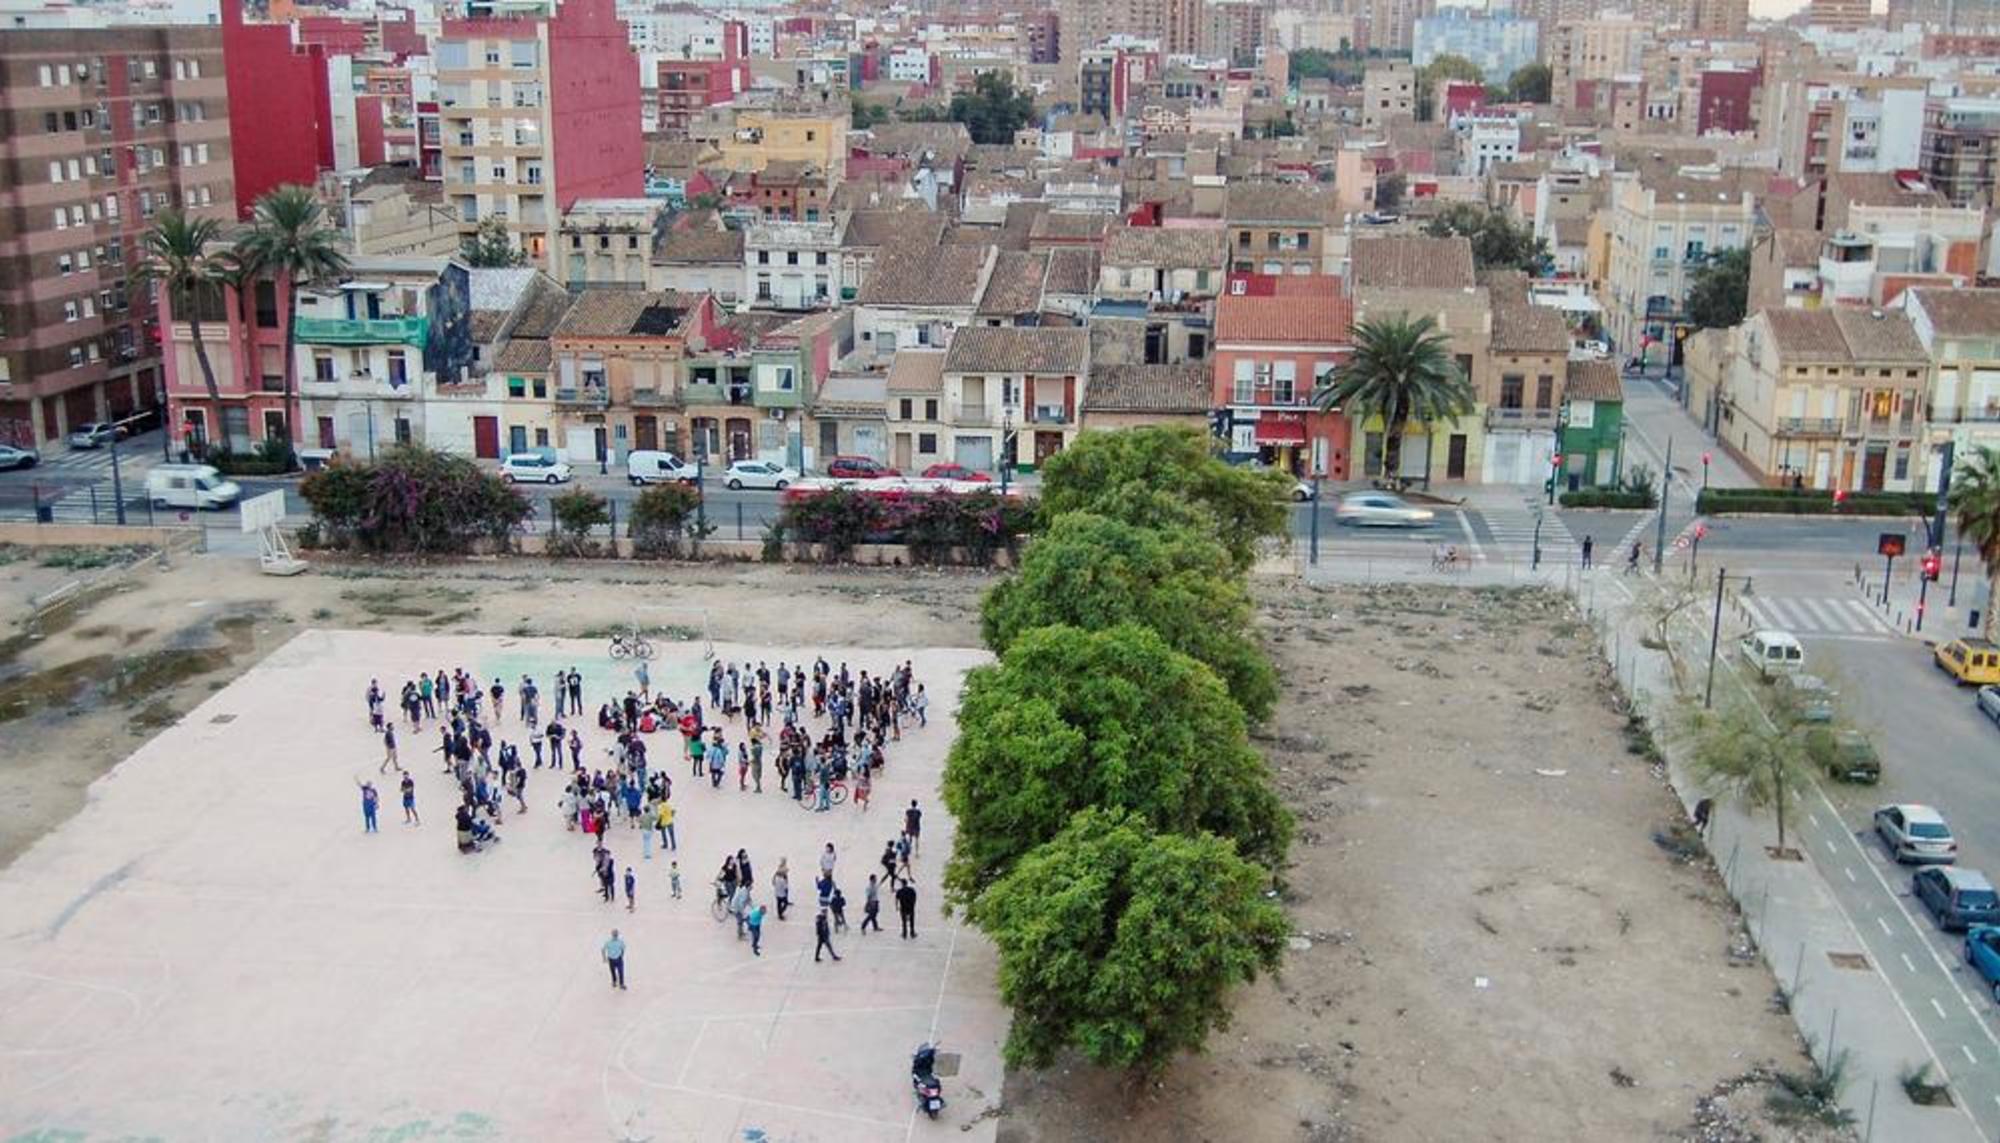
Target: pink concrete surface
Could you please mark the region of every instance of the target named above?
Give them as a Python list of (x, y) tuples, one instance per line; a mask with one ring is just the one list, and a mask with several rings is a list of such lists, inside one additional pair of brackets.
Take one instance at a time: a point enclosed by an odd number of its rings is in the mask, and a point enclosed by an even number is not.
[[(452, 785), (428, 750), (436, 734), (403, 735), (401, 758), (417, 778), (422, 827), (404, 826), (393, 774), (381, 779), (380, 834), (363, 833), (356, 778), (374, 776), (382, 753), (365, 720), (364, 691), (373, 676), (392, 697), (416, 670), (462, 666), (514, 688), (525, 671), (540, 683), (572, 663), (584, 672), (586, 761), (601, 760), (609, 736), (594, 727), (596, 705), (632, 678), (594, 642), (307, 631), (138, 750), (97, 783), (84, 810), (0, 873), (0, 1138), (324, 1139), (741, 1140), (992, 1140), (1006, 1018), (996, 996), (992, 946), (940, 913), (939, 870), (952, 833), (936, 794), (963, 672), (986, 657), (973, 650), (889, 652), (717, 646), (724, 660), (810, 663), (815, 653), (875, 673), (908, 656), (932, 698), (930, 726), (895, 744), (870, 811), (803, 812), (767, 782), (762, 796), (685, 780), (677, 740), (653, 736), (653, 761), (675, 777), (680, 852), (642, 860), (638, 832), (616, 826), (607, 844), (641, 871), (636, 913), (598, 900), (586, 837), (558, 824), (556, 779), (531, 770), (526, 816), (507, 815), (501, 846), (468, 857), (455, 851)], [(917, 941), (899, 940), (893, 902), (884, 901), (885, 934), (859, 935), (862, 885), (912, 796), (925, 808)], [(762, 900), (779, 857), (789, 857), (798, 912), (767, 920), (763, 958), (711, 916), (707, 894), (716, 867), (739, 846), (751, 850)], [(814, 964), (811, 898), (818, 851), (834, 841), (852, 929), (834, 940), (843, 962)], [(916, 1044), (933, 1035), (961, 1059), (941, 1122), (914, 1116), (906, 1063)], [(664, 643), (651, 667), (653, 685), (690, 697), (706, 674), (699, 644)], [(614, 926), (626, 936), (628, 992), (613, 991), (598, 950)], [(686, 897), (670, 900), (667, 860), (679, 856)], [(519, 740), (512, 708), (495, 740)]]

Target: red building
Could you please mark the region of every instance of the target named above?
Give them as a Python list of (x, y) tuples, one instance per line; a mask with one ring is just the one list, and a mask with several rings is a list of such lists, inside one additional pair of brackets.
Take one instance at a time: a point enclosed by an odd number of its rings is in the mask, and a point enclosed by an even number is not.
[(1754, 130), (1754, 113), (1759, 74), (1749, 70), (1704, 70), (1700, 77), (1698, 119), (1698, 134), (1705, 135), (1712, 131), (1747, 133)]
[(580, 198), (643, 197), (646, 150), (642, 132), (641, 89), (637, 56), (630, 47), (626, 25), (618, 18), (611, 0), (567, 0), (548, 23), (549, 140), (553, 154), (557, 211), (566, 211)]
[(170, 431), (176, 445), (194, 453), (207, 444), (227, 445), (232, 451), (249, 452), (267, 438), (287, 439), (283, 388), (285, 283), (265, 278), (255, 283), (247, 299), (228, 287), (206, 307), (202, 317), (203, 344), (216, 378), (220, 401), (211, 400), (195, 352), (189, 323), (171, 310), (169, 291), (158, 291), (159, 327), (164, 330), (163, 365)]
[(723, 57), (718, 60), (662, 60), (657, 64), (656, 100), (657, 129), (664, 135), (678, 139), (687, 139), (688, 126), (703, 108), (732, 100), (749, 87), (748, 40), (746, 25), (733, 21), (725, 24), (721, 38)]
[(1345, 413), (1316, 411), (1311, 394), (1351, 351), (1352, 301), (1344, 296), (1339, 278), (1323, 275), (1295, 276), (1231, 275), (1227, 292), (1217, 301), (1213, 403), (1226, 435), (1226, 451), (1233, 460), (1257, 460), (1302, 477), (1347, 478), (1351, 465), (1351, 423)]
[(235, 203), (239, 217), (248, 217), (256, 199), (279, 184), (314, 185), (318, 172), (334, 166), (334, 142), (326, 56), (320, 46), (293, 46), (290, 25), (244, 23), (240, 0), (221, 0), (221, 21), (233, 154)]

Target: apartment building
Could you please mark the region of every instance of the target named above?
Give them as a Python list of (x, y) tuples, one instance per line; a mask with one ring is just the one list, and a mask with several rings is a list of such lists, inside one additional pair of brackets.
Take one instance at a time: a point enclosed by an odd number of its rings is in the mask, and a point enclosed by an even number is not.
[(733, 131), (719, 142), (724, 166), (734, 171), (761, 171), (774, 161), (795, 162), (822, 171), (844, 170), (849, 116), (844, 96), (837, 110), (800, 111), (785, 109), (739, 111)]
[(1663, 361), (1677, 329), (1684, 325), (1683, 310), (1691, 276), (1713, 253), (1748, 246), (1754, 231), (1757, 205), (1743, 172), (1707, 167), (1683, 167), (1670, 173), (1637, 173), (1614, 175), (1610, 214), (1608, 271), (1602, 289), (1607, 331), (1624, 355), (1636, 355), (1655, 343)]
[(616, 199), (591, 198), (578, 200), (562, 214), (558, 235), (562, 270), (560, 281), (573, 290), (600, 287), (644, 288), (648, 284), (655, 221), (662, 208), (658, 201), (646, 198)]
[(1504, 84), (1517, 69), (1537, 61), (1539, 53), (1539, 24), (1509, 13), (1488, 14), (1465, 8), (1441, 8), (1436, 14), (1415, 21), (1411, 63), (1424, 68), (1440, 54), (1454, 55), (1472, 61), (1492, 83)]
[(557, 231), (563, 215), (581, 198), (640, 198), (644, 191), (645, 146), (642, 138), (638, 63), (610, 0), (548, 0), (503, 8), (475, 2), (465, 18), (446, 19), (435, 45), (445, 199), (459, 215), (461, 232), (470, 235), (484, 218), (501, 218), (517, 245), (536, 262), (560, 278)]
[(1312, 403), (1313, 392), (1328, 380), (1352, 349), (1353, 304), (1341, 293), (1339, 279), (1323, 276), (1304, 278), (1231, 275), (1228, 289), (1217, 301), (1212, 403), (1231, 460), (1258, 461), (1302, 477), (1348, 478), (1352, 457), (1352, 420), (1340, 411), (1321, 412)]
[[(1021, 471), (1031, 471), (1075, 439), (1089, 368), (1090, 331), (1079, 327), (1023, 327), (965, 326), (952, 333), (942, 369), (944, 431), (952, 441), (954, 459), (969, 468), (991, 472), (997, 459)], [(1005, 451), (1010, 442), (1015, 447), (1011, 457)]]
[(834, 305), (854, 284), (845, 278), (846, 263), (841, 250), (844, 219), (798, 222), (775, 220), (760, 222), (748, 228), (743, 240), (742, 297), (753, 307), (786, 310), (816, 309)]
[(1365, 67), (1363, 82), (1362, 123), (1365, 129), (1378, 129), (1390, 123), (1415, 118), (1417, 71), (1406, 61), (1370, 61)]
[[(472, 364), (469, 270), (459, 262), (436, 258), (356, 259), (345, 283), (301, 289), (294, 331), (302, 422), (307, 449), (367, 458), (394, 444), (432, 443), (428, 419), (446, 414), (438, 393), (467, 381)], [(463, 427), (443, 435), (452, 440), (470, 439)]]
[(1328, 234), (1335, 219), (1333, 197), (1308, 187), (1269, 183), (1243, 183), (1230, 186), (1224, 216), (1232, 273), (1315, 275), (1325, 270)]
[(1921, 146), (1921, 167), (1932, 185), (1938, 188), (1953, 205), (1983, 208), (1993, 206), (1996, 171), (2000, 169), (2000, 98), (1957, 97), (1931, 100), (1926, 107)]
[(1654, 28), (1625, 13), (1608, 13), (1597, 17), (1544, 25), (1547, 60), (1552, 72), (1552, 98), (1558, 107), (1569, 108), (1588, 105), (1590, 101), (1580, 90), (1578, 85), (1608, 81), (1639, 74)]
[[(1488, 469), (1487, 412), (1501, 405), (1501, 384), (1493, 353), (1495, 306), (1487, 287), (1478, 285), (1470, 242), (1463, 237), (1373, 236), (1354, 239), (1346, 286), (1354, 301), (1354, 321), (1427, 318), (1445, 339), (1454, 363), (1473, 388), (1475, 407), (1453, 421), (1406, 427), (1398, 477), (1418, 481), (1486, 479)], [(1383, 474), (1385, 426), (1374, 417), (1359, 428), (1362, 453), (1355, 470), (1358, 475)], [(1523, 412), (1537, 394), (1525, 379), (1519, 387), (1520, 398), (1506, 414), (1492, 418), (1513, 434), (1542, 431), (1543, 425)], [(1509, 472), (1522, 463), (1534, 468), (1528, 440), (1517, 440), (1518, 446), (1496, 460)], [(1546, 371), (1517, 366), (1524, 379)]]
[(1918, 489), (1924, 464), (1925, 404), (1930, 395), (1930, 357), (1905, 312), (1838, 307), (1818, 309), (1765, 309), (1754, 314), (1734, 331), (1734, 350), (1725, 356), (1727, 372), (1718, 389), (1717, 437), (1720, 442), (1769, 484), (1788, 484), (1796, 475), (1810, 488), (1858, 491), (1906, 491)]
[(162, 209), (226, 220), (234, 213), (233, 162), (219, 28), (136, 26), (99, 29), (12, 30), (0, 39), (0, 170), (0, 341), (0, 441), (36, 447), (58, 441), (75, 425), (161, 407), (160, 315), (142, 290), (130, 282), (141, 261), (143, 234)]
[[(1944, 436), (1953, 441), (1959, 457), (1976, 447), (2000, 447), (2000, 289), (1957, 290), (1919, 287), (1904, 292), (1899, 300), (1917, 338), (1931, 359), (1933, 377), (1926, 413), (1929, 440), (1935, 444)], [(1934, 457), (1921, 477), (1920, 488), (1936, 487), (1936, 462)]]

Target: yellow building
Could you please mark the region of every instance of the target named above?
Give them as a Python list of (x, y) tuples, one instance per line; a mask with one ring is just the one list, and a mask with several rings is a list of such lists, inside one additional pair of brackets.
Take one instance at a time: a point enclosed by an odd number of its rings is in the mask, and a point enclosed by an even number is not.
[(733, 133), (720, 142), (724, 164), (734, 171), (761, 171), (775, 159), (811, 164), (823, 171), (844, 170), (849, 116), (844, 107), (837, 112), (744, 111), (737, 115)]

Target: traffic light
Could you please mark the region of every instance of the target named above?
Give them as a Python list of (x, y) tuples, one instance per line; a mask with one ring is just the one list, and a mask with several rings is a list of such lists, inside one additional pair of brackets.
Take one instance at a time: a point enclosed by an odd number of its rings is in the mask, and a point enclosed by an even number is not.
[(1844, 505), (1847, 499), (1848, 494), (1846, 490), (1842, 489), (1835, 489), (1833, 493), (1833, 505), (1836, 511)]
[(1927, 580), (1933, 582), (1938, 580), (1941, 567), (1941, 558), (1938, 552), (1934, 550), (1927, 552), (1921, 559), (1921, 569), (1923, 577)]

